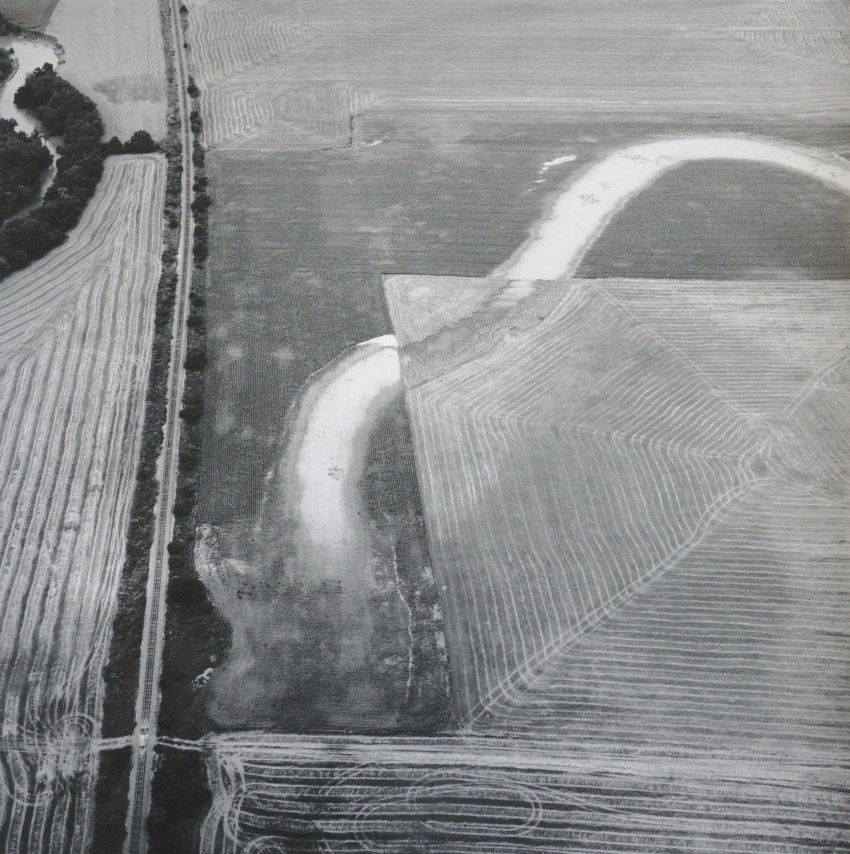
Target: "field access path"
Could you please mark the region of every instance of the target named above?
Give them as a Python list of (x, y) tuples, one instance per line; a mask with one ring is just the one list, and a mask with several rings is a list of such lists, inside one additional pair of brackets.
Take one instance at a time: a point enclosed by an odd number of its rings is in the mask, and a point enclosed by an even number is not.
[(153, 758), (159, 700), (158, 690), (164, 637), (168, 558), (167, 547), (172, 538), (173, 524), (172, 509), (176, 492), (180, 431), (179, 409), (183, 394), (188, 299), (191, 288), (193, 222), (191, 208), (193, 185), (192, 136), (189, 122), (190, 100), (187, 91), (189, 77), (177, 1), (170, 2), (175, 82), (178, 95), (182, 160), (180, 235), (178, 247), (178, 271), (168, 385), (168, 401), (163, 444), (158, 467), (159, 486), (153, 542), (150, 559), (136, 711), (136, 729), (133, 739), (133, 760), (129, 798), (127, 841), (125, 847), (126, 854), (143, 854), (147, 847), (146, 820), (149, 811)]

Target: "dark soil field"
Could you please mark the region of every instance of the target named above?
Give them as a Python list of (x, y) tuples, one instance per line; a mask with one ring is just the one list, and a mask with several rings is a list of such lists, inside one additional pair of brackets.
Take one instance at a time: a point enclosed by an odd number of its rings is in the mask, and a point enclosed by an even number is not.
[(776, 168), (744, 163), (713, 163), (709, 161), (690, 164), (667, 173), (616, 216), (585, 257), (577, 273), (582, 277), (631, 276), (654, 278), (725, 279), (802, 278), (825, 279), (846, 278), (850, 267), (850, 197), (804, 177)]

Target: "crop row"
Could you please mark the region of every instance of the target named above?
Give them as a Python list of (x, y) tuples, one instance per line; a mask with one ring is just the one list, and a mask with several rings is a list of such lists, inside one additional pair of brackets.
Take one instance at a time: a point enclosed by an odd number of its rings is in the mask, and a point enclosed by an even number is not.
[(208, 744), (208, 764), (215, 802), (202, 832), (202, 854), (235, 854), (239, 852), (340, 852), (481, 852), (632, 851), (686, 850), (707, 852), (798, 851), (849, 842), (840, 774), (802, 763), (761, 762), (748, 759), (696, 761), (655, 754), (653, 768), (645, 758), (533, 744), (498, 745), (491, 740), (306, 738), (246, 734), (220, 738)]
[[(0, 615), (0, 682), (2, 686), (4, 791), (0, 804), (0, 849), (12, 851), (82, 851), (87, 838), (102, 699), (101, 671), (107, 649), (123, 555), (143, 407), (155, 285), (158, 277), (163, 168), (156, 158), (109, 159), (100, 191), (66, 247), (5, 284), (10, 295), (19, 287), (44, 298), (40, 323), (24, 301), (17, 302), (28, 334), (8, 359), (0, 388), (0, 475), (5, 485), (0, 512)], [(57, 291), (65, 294), (64, 302), (50, 299)], [(14, 314), (3, 317), (14, 328)]]

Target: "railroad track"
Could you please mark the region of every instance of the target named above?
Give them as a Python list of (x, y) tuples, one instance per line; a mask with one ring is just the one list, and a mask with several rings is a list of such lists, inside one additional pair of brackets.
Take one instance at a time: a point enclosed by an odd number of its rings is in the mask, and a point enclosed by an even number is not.
[(179, 410), (183, 394), (188, 305), (191, 287), (193, 223), (191, 207), (194, 180), (192, 154), (193, 142), (189, 119), (190, 99), (187, 90), (189, 74), (181, 27), (178, 0), (170, 0), (173, 65), (178, 96), (183, 167), (181, 197), (180, 235), (178, 246), (178, 270), (168, 384), (167, 409), (163, 445), (159, 463), (159, 494), (150, 562), (136, 710), (136, 730), (133, 737), (133, 759), (129, 800), (128, 831), (125, 849), (126, 854), (144, 854), (147, 847), (146, 820), (149, 810), (153, 757), (159, 701), (158, 690), (165, 622), (165, 605), (168, 574), (168, 544), (172, 539), (173, 523), (172, 509), (176, 492), (180, 431)]

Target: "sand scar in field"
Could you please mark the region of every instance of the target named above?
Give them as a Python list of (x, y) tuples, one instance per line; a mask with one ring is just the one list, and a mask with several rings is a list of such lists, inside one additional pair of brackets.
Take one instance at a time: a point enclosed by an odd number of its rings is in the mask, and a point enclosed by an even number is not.
[(693, 137), (657, 141), (621, 149), (595, 165), (575, 181), (555, 202), (549, 214), (528, 241), (504, 264), (493, 272), (510, 280), (552, 280), (575, 274), (585, 253), (613, 217), (627, 202), (666, 172), (685, 163), (701, 160), (726, 160), (745, 161), (780, 167), (806, 175), (850, 194), (850, 164), (823, 152), (797, 145), (744, 137)]
[(361, 343), (321, 371), (311, 384), (304, 398), (298, 420), (303, 425), (289, 451), (287, 465), (293, 466), (293, 480), (298, 498), (295, 504), (299, 526), (306, 535), (311, 546), (319, 550), (325, 561), (336, 563), (350, 558), (358, 538), (358, 530), (356, 489), (363, 462), (357, 452), (359, 436), (366, 435), (376, 408), (387, 395), (399, 389), (402, 380), (396, 336), (387, 335)]

